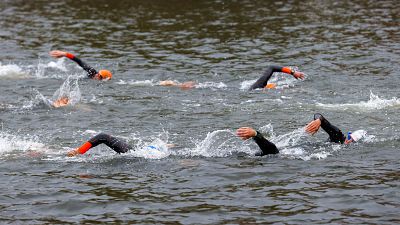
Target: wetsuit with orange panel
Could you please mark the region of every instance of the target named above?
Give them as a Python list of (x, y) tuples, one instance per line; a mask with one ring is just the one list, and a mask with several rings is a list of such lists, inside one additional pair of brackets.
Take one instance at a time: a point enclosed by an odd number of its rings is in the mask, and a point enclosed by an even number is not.
[[(71, 155), (81, 154), (85, 154), (88, 150), (101, 144), (105, 144), (116, 152), (119, 153), (125, 153), (132, 149), (134, 149), (124, 141), (120, 139), (110, 135), (104, 133), (100, 133), (90, 139), (74, 151), (75, 153)], [(266, 139), (262, 134), (257, 131), (253, 139), (260, 148), (261, 152), (256, 154), (257, 156), (261, 156), (269, 154), (277, 154), (280, 152), (275, 145), (271, 142)], [(149, 146), (147, 147), (154, 148), (153, 146)]]
[(104, 133), (100, 133), (90, 139), (77, 149), (76, 148), (77, 153), (82, 154), (86, 153), (88, 150), (100, 144), (105, 144), (116, 152), (119, 153), (124, 153), (132, 149), (132, 147), (124, 141), (120, 139)]
[(263, 88), (267, 86), (268, 82), (268, 81), (275, 72), (281, 72), (293, 75), (297, 72), (296, 71), (288, 67), (274, 66), (269, 66), (265, 72), (263, 74), (249, 89), (250, 90), (258, 89), (259, 88)]
[[(75, 62), (86, 71), (89, 78), (94, 79), (111, 79), (112, 77), (112, 75), (110, 71), (106, 70), (102, 70), (98, 71), (92, 67), (83, 62), (81, 59), (70, 53), (66, 53), (65, 57), (66, 57), (74, 61)], [(95, 76), (98, 75), (98, 77)]]

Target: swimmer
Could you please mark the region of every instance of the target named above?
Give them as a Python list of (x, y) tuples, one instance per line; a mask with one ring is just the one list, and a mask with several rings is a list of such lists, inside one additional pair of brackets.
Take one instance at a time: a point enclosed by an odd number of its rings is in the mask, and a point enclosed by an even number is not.
[(260, 88), (275, 88), (276, 86), (276, 84), (272, 83), (268, 83), (269, 78), (270, 79), (274, 72), (281, 72), (289, 74), (291, 74), (294, 78), (299, 79), (304, 79), (304, 73), (297, 71), (294, 70), (288, 67), (274, 66), (269, 66), (262, 76), (248, 89), (251, 90), (252, 90)]
[(159, 85), (162, 86), (175, 86), (180, 87), (180, 88), (185, 90), (190, 89), (195, 87), (196, 83), (193, 81), (188, 81), (183, 83), (179, 83), (171, 80), (167, 80), (163, 81), (160, 81)]
[(275, 144), (274, 144), (268, 140), (259, 132), (252, 128), (248, 127), (241, 127), (236, 131), (236, 135), (242, 139), (242, 140), (246, 140), (250, 138), (254, 138), (253, 139), (259, 147), (261, 150), (261, 152), (257, 153), (256, 152), (256, 156), (261, 156), (271, 154), (278, 154), (279, 152)]
[[(321, 126), (329, 135), (329, 141), (332, 142), (344, 144), (348, 144), (359, 141), (361, 139), (366, 136), (366, 131), (362, 130), (358, 130), (353, 132), (348, 132), (346, 136), (342, 133), (340, 129), (333, 125), (320, 114), (318, 113), (314, 115), (314, 120), (309, 123), (305, 128), (305, 131), (313, 135), (318, 131)], [(277, 149), (276, 145), (269, 141), (259, 132), (252, 128), (248, 127), (240, 127), (236, 132), (237, 136), (244, 140), (251, 138), (255, 141), (262, 151), (255, 156), (261, 156), (269, 154), (278, 154), (279, 150)]]
[[(77, 149), (70, 151), (66, 155), (70, 157), (75, 156), (81, 154), (85, 154), (88, 150), (100, 144), (105, 144), (116, 152), (119, 153), (125, 153), (134, 148), (131, 147), (131, 146), (124, 141), (120, 139), (104, 133), (100, 133), (90, 139)], [(167, 144), (168, 149), (169, 148), (174, 147), (176, 146), (173, 144)], [(154, 146), (146, 146), (150, 149), (158, 149)]]
[(99, 70), (98, 72), (93, 68), (84, 63), (82, 60), (70, 53), (62, 51), (56, 50), (54, 50), (49, 53), (52, 57), (57, 58), (66, 57), (74, 61), (86, 71), (89, 78), (97, 80), (108, 80), (112, 78), (112, 74), (110, 71), (106, 70)]
[(353, 132), (348, 132), (346, 136), (344, 135), (340, 129), (333, 125), (325, 118), (319, 113), (315, 113), (317, 114), (314, 114), (314, 120), (309, 123), (305, 128), (305, 131), (310, 134), (313, 135), (318, 131), (320, 127), (329, 135), (329, 141), (332, 142), (344, 144), (349, 144), (353, 142), (357, 142), (358, 141), (366, 135), (366, 131), (362, 130), (358, 130)]
[(68, 97), (64, 96), (62, 97), (61, 97), (53, 102), (52, 101), (52, 106), (56, 108), (62, 107), (68, 105), (69, 103), (70, 102)]

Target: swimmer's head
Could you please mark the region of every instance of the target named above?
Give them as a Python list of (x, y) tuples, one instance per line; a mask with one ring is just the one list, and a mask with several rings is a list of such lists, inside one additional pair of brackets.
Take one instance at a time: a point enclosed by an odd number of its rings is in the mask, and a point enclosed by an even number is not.
[(69, 101), (69, 98), (64, 96), (65, 97), (60, 97), (60, 98), (53, 102), (53, 106), (57, 108), (60, 107), (68, 105)]
[(345, 144), (348, 144), (353, 142), (357, 142), (361, 139), (366, 136), (366, 131), (362, 130), (358, 130), (353, 132), (348, 132), (347, 135), (345, 142)]
[(264, 88), (268, 89), (272, 89), (276, 87), (276, 84), (274, 83), (268, 83)]
[(112, 73), (108, 70), (100, 70), (96, 76), (97, 79), (100, 80), (110, 80), (112, 77)]

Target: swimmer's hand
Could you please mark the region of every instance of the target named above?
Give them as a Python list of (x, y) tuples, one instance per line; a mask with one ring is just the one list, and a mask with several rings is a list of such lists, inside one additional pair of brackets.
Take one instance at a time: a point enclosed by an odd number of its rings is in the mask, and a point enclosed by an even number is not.
[(319, 119), (317, 119), (312, 121), (305, 127), (305, 131), (310, 134), (313, 135), (318, 131), (321, 125), (321, 120)]
[(50, 51), (49, 53), (52, 57), (57, 58), (65, 57), (67, 53), (67, 52), (56, 50), (52, 50), (54, 51)]
[(68, 157), (72, 157), (78, 155), (79, 153), (78, 149), (74, 149), (76, 150), (69, 151), (67, 154)]
[(304, 73), (297, 71), (293, 74), (293, 76), (294, 78), (303, 80), (304, 78)]
[(252, 137), (255, 137), (257, 134), (256, 130), (252, 129), (254, 128), (246, 127), (242, 127), (238, 129), (237, 128), (236, 135), (239, 137), (243, 140), (246, 140)]

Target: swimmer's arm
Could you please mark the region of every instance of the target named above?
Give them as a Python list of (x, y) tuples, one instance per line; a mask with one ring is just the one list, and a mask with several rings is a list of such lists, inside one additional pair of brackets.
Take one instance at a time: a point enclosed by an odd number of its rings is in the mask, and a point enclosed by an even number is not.
[(296, 70), (289, 68), (291, 67), (282, 67), (280, 72), (281, 72), (285, 73), (290, 74), (296, 79), (304, 79), (304, 73), (298, 71), (294, 71)]
[(271, 142), (266, 139), (263, 135), (254, 129), (249, 127), (241, 127), (236, 131), (237, 136), (244, 140), (246, 140), (250, 138), (254, 138), (253, 139), (260, 148), (262, 152), (255, 155), (259, 156), (262, 156), (268, 154), (275, 154), (279, 153), (279, 151), (275, 145)]
[(65, 57), (70, 59), (74, 61), (75, 62), (87, 72), (89, 78), (93, 78), (98, 72), (93, 68), (89, 66), (80, 59), (74, 55), (70, 53), (62, 51), (56, 50), (52, 51), (51, 50), (50, 55), (53, 57), (58, 58)]
[[(335, 126), (331, 124), (328, 120), (319, 113), (315, 113), (317, 114), (314, 114), (314, 121), (313, 121), (309, 124), (314, 123), (312, 122), (316, 121), (320, 121), (320, 125), (318, 126), (319, 129), (319, 126), (322, 127), (323, 130), (328, 133), (329, 137), (331, 142), (339, 143), (343, 143), (345, 139), (345, 138), (341, 130)], [(309, 126), (309, 125), (306, 127), (306, 131), (310, 133), (308, 128)], [(318, 131), (318, 129), (314, 132), (314, 133)]]
[(304, 79), (304, 74), (300, 72), (290, 69), (292, 68), (279, 66), (272, 65), (267, 68), (263, 74), (249, 89), (250, 90), (256, 89), (259, 88), (263, 88), (267, 85), (269, 80), (273, 74), (273, 73), (277, 72), (281, 72), (285, 73), (290, 74), (296, 78), (297, 79)]
[(279, 151), (276, 146), (276, 145), (266, 139), (262, 134), (257, 131), (256, 130), (256, 134), (253, 138), (253, 139), (257, 144), (260, 148), (262, 152), (255, 155), (260, 156), (261, 156), (269, 154), (278, 154), (279, 152)]
[(68, 157), (72, 157), (77, 155), (79, 154), (83, 154), (87, 152), (87, 151), (93, 147), (91, 143), (88, 141), (83, 144), (83, 145), (76, 149), (68, 152), (67, 155)]
[(281, 72), (289, 74), (293, 76), (294, 78), (299, 79), (304, 79), (304, 73), (297, 71), (294, 70), (289, 67), (274, 66), (270, 66), (272, 69), (272, 73), (275, 72)]
[(113, 136), (103, 133), (99, 133), (86, 142), (80, 147), (67, 153), (68, 156), (73, 156), (86, 153), (88, 150), (100, 144), (105, 144), (116, 152), (119, 153), (124, 153), (132, 149), (130, 145), (129, 145), (125, 142)]
[(262, 76), (248, 89), (251, 90), (255, 90), (253, 89), (263, 88), (267, 85), (268, 81), (271, 77), (274, 72), (281, 72), (282, 67), (276, 66), (268, 66), (268, 67), (264, 72)]

